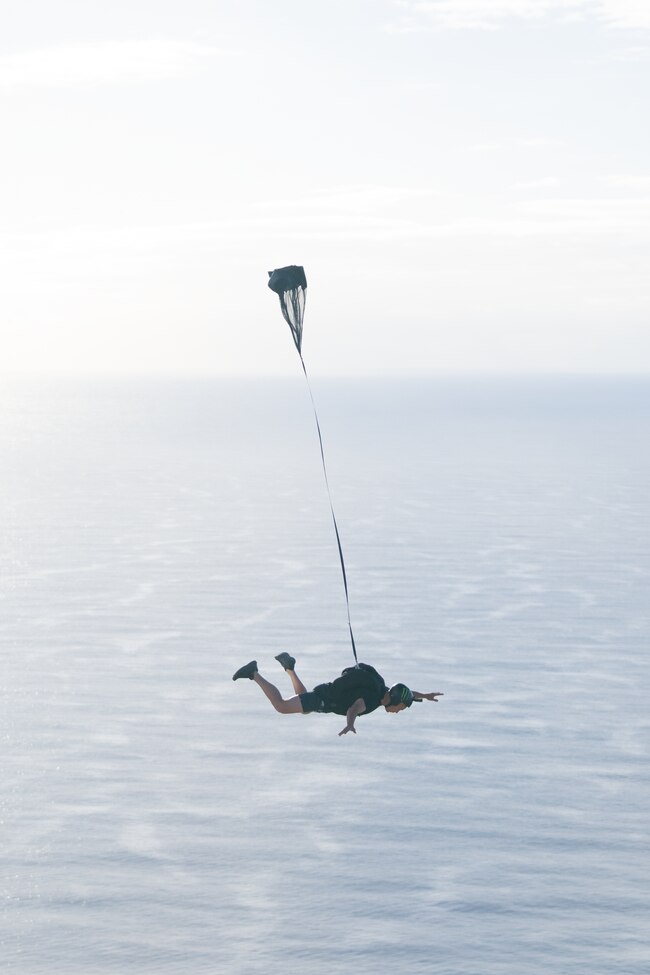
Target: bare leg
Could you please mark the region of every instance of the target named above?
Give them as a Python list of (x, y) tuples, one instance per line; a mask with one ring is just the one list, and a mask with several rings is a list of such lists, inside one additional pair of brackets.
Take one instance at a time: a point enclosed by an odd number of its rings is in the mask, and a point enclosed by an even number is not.
[(298, 696), (284, 700), (277, 688), (259, 674), (255, 672), (253, 680), (258, 684), (273, 706), (278, 712), (284, 714), (298, 713), (303, 714), (302, 704)]
[(307, 693), (307, 690), (301, 681), (298, 677), (294, 670), (285, 670), (290, 679), (294, 690), (297, 695)]

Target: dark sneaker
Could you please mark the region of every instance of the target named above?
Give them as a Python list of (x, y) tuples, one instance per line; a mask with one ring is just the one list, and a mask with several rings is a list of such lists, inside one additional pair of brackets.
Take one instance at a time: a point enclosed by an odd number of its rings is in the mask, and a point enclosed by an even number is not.
[(258, 670), (257, 666), (257, 662), (254, 660), (238, 669), (233, 676), (233, 681), (244, 678), (253, 679)]
[(295, 670), (296, 659), (286, 652), (283, 652), (275, 656), (275, 658), (282, 666), (286, 670)]

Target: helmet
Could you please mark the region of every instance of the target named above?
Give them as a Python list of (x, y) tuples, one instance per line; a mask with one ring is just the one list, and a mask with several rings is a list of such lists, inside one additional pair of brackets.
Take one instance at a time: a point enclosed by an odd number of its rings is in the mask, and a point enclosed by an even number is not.
[(393, 706), (402, 703), (409, 707), (412, 705), (414, 698), (413, 693), (404, 683), (396, 683), (389, 689), (390, 705)]

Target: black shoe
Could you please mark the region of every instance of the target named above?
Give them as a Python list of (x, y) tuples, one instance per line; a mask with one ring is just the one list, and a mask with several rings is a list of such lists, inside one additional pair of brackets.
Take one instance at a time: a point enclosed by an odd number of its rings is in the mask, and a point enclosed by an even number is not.
[(253, 679), (258, 670), (257, 666), (257, 662), (254, 660), (238, 669), (233, 676), (233, 681), (244, 678)]
[(282, 665), (285, 670), (294, 670), (296, 661), (288, 652), (283, 652), (275, 656), (275, 659)]

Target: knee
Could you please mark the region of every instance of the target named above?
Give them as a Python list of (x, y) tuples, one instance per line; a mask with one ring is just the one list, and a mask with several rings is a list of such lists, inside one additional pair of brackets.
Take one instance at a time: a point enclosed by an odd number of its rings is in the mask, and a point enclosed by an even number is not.
[(280, 698), (275, 699), (273, 703), (276, 710), (277, 711), (282, 714), (288, 714), (303, 713), (303, 709), (301, 700), (299, 696), (284, 700)]

